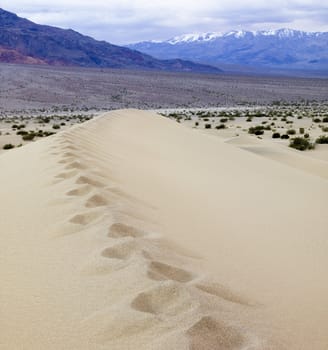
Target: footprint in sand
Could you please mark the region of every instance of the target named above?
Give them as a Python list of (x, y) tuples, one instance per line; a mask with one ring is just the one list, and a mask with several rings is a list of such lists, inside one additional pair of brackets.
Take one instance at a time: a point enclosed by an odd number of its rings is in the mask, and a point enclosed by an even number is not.
[(66, 195), (71, 196), (83, 196), (91, 192), (92, 191), (92, 187), (88, 185), (86, 185), (72, 190), (66, 193)]
[(140, 230), (132, 226), (127, 225), (122, 223), (115, 223), (110, 226), (108, 236), (112, 238), (116, 238), (131, 237), (136, 238), (143, 237), (144, 233)]
[(180, 314), (198, 306), (198, 304), (193, 305), (194, 303), (191, 298), (187, 290), (174, 282), (170, 282), (140, 293), (132, 300), (131, 305), (132, 308), (138, 311), (157, 315), (160, 314), (168, 316), (173, 315)]
[(116, 246), (109, 247), (103, 250), (101, 254), (104, 257), (112, 259), (126, 260), (130, 258), (137, 250), (137, 245), (135, 241), (130, 241), (125, 243), (114, 245)]
[(147, 273), (148, 277), (154, 280), (160, 281), (167, 280), (171, 280), (179, 282), (185, 283), (189, 282), (194, 279), (194, 277), (192, 273), (180, 268), (157, 261), (151, 261), (149, 265), (148, 271)]
[(66, 152), (62, 154), (63, 158), (72, 157), (77, 158), (77, 155), (73, 152), (70, 151)]
[(82, 225), (86, 225), (89, 224), (99, 218), (102, 214), (103, 213), (95, 212), (88, 212), (86, 213), (78, 214), (72, 217), (69, 221), (70, 222), (74, 224)]
[(203, 316), (200, 320), (187, 330), (186, 334), (189, 339), (189, 350), (197, 350), (201, 349), (206, 350), (221, 350), (223, 349), (228, 350), (241, 349), (244, 343), (244, 339), (238, 331), (232, 327), (226, 325), (216, 320), (210, 316)]
[(59, 161), (57, 162), (60, 164), (68, 164), (73, 162), (75, 158), (69, 157), (62, 159)]
[(83, 170), (87, 169), (87, 166), (84, 165), (77, 161), (75, 161), (73, 162), (68, 164), (65, 168), (66, 169), (76, 169)]
[(71, 178), (77, 175), (79, 173), (75, 170), (71, 170), (73, 171), (70, 171), (62, 173), (56, 175), (55, 178), (62, 179), (64, 180), (67, 179)]
[(108, 202), (106, 198), (98, 194), (96, 194), (92, 196), (86, 201), (85, 206), (89, 208), (99, 207), (108, 205)]
[(105, 184), (97, 180), (91, 178), (87, 176), (80, 176), (76, 181), (75, 183), (78, 184), (87, 184), (96, 187), (100, 188), (105, 187)]
[(65, 145), (62, 147), (64, 150), (73, 151), (77, 151), (78, 150), (75, 146), (69, 145), (65, 144), (67, 145)]

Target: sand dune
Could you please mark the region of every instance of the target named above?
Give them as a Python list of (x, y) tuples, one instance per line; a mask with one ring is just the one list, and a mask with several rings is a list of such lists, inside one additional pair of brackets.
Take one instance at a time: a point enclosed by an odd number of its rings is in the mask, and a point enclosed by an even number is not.
[(243, 149), (272, 160), (276, 161), (294, 168), (323, 178), (328, 180), (328, 168), (327, 157), (328, 151), (325, 145), (317, 145), (317, 149), (315, 151), (307, 152), (302, 152), (289, 148), (284, 145), (280, 145), (266, 140), (258, 140), (249, 136), (242, 136), (228, 139), (226, 143), (235, 145)]
[[(326, 214), (328, 189), (326, 177), (310, 172), (311, 167), (290, 166), (293, 154), (288, 154), (288, 162), (259, 156), (234, 145), (185, 127), (151, 112), (127, 110), (112, 112), (49, 138), (0, 155), (0, 218), (1, 228), (0, 349), (229, 349), (328, 349), (327, 327), (328, 321), (327, 236), (328, 218)], [(327, 174), (323, 164), (319, 171)]]

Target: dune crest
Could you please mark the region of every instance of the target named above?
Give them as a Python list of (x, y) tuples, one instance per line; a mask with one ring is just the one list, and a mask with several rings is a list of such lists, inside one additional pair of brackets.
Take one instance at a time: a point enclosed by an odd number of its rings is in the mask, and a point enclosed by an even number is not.
[[(295, 176), (294, 191), (311, 184), (312, 205), (316, 199), (315, 210), (325, 203), (316, 194), (324, 191), (325, 180), (300, 173), (188, 129), (150, 112), (127, 110), (109, 113), (54, 136), (1, 156), (0, 214), (3, 232), (1, 236), (1, 274), (2, 278), (0, 327), (2, 334), (0, 348), (7, 349), (209, 349), (298, 349), (301, 342), (313, 343), (313, 337), (297, 333), (312, 323), (317, 328), (315, 349), (324, 349), (327, 343), (323, 328), (317, 327), (326, 317), (321, 313), (313, 315), (308, 307), (297, 315), (297, 322), (293, 323), (294, 311), (303, 300), (301, 292), (295, 295), (295, 304), (289, 307), (280, 299), (285, 295), (289, 304), (295, 288), (299, 288), (303, 279), (286, 260), (287, 272), (281, 273), (282, 262), (270, 260), (278, 253), (276, 240), (284, 239), (285, 246), (277, 259), (286, 259), (287, 248), (307, 279), (313, 278), (311, 287), (305, 290), (312, 295), (317, 292), (318, 303), (313, 304), (315, 314), (320, 303), (325, 306), (318, 287), (327, 288), (327, 280), (319, 282), (311, 264), (304, 269), (303, 254), (309, 240), (301, 230), (302, 242), (296, 245), (297, 253), (292, 252), (297, 235), (293, 229), (289, 236), (284, 228), (273, 237), (271, 229), (265, 230), (272, 214), (258, 204), (264, 199), (264, 186), (257, 192), (257, 187), (271, 184), (275, 190), (279, 184), (275, 176), (287, 176), (280, 184), (285, 191), (289, 179)], [(308, 218), (316, 225), (315, 244), (317, 261), (327, 261), (317, 246), (328, 220), (314, 211)], [(299, 228), (294, 214), (289, 213), (279, 224)], [(259, 208), (260, 218), (256, 224), (248, 221), (247, 216)], [(298, 202), (297, 210), (305, 211), (296, 194), (292, 192), (295, 199), (287, 201), (287, 205)], [(278, 204), (272, 204), (273, 216), (285, 212)], [(299, 318), (306, 315), (312, 319), (298, 327)], [(310, 190), (304, 190), (305, 199), (310, 200)], [(269, 196), (271, 201), (280, 197), (277, 193)], [(280, 315), (286, 311), (287, 315), (284, 324)], [(271, 179), (266, 178), (269, 172), (274, 172)], [(237, 172), (247, 166), (243, 175)], [(252, 202), (245, 197), (254, 195)]]

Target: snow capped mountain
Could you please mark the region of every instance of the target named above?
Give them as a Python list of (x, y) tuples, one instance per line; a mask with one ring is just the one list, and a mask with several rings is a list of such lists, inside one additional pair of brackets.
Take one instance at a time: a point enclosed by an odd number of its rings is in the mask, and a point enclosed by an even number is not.
[(182, 42), (186, 43), (188, 42), (207, 41), (215, 40), (217, 38), (222, 36), (223, 34), (218, 32), (218, 33), (212, 32), (214, 33), (203, 33), (197, 34), (197, 33), (181, 35), (182, 36), (177, 36), (173, 38), (166, 41), (166, 42), (174, 45)]
[(269, 36), (283, 38), (291, 38), (296, 37), (301, 38), (307, 36), (319, 36), (324, 33), (316, 32), (307, 32), (301, 31), (285, 28), (281, 29), (264, 31), (242, 31), (244, 30), (226, 32), (226, 33), (219, 32), (197, 33), (184, 34), (179, 36), (174, 37), (168, 40), (162, 41), (151, 41), (158, 43), (165, 42), (173, 45), (177, 44), (182, 43), (200, 42), (213, 41), (219, 38), (226, 37), (232, 37), (240, 39), (250, 36), (254, 37), (259, 36)]
[(180, 35), (164, 41), (151, 42), (151, 41), (128, 45), (129, 47), (162, 59), (177, 58), (212, 64), (218, 66), (222, 64), (277, 68), (290, 69), (323, 70), (328, 72), (328, 32), (307, 32), (285, 28), (280, 29), (261, 31), (251, 31), (237, 30), (224, 33), (220, 32), (195, 33)]

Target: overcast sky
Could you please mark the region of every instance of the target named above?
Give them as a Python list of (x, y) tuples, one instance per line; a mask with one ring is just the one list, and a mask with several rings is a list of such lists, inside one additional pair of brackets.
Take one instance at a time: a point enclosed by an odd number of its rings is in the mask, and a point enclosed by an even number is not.
[(0, 8), (16, 13), (37, 23), (57, 26), (63, 28), (70, 28), (100, 40), (104, 40), (117, 44), (122, 44), (145, 40), (156, 40), (167, 39), (177, 35), (196, 32), (223, 32), (233, 30), (260, 30), (288, 28), (310, 31), (328, 31), (328, 0), (199, 0), (195, 1), (179, 0), (48, 0), (0, 0)]

